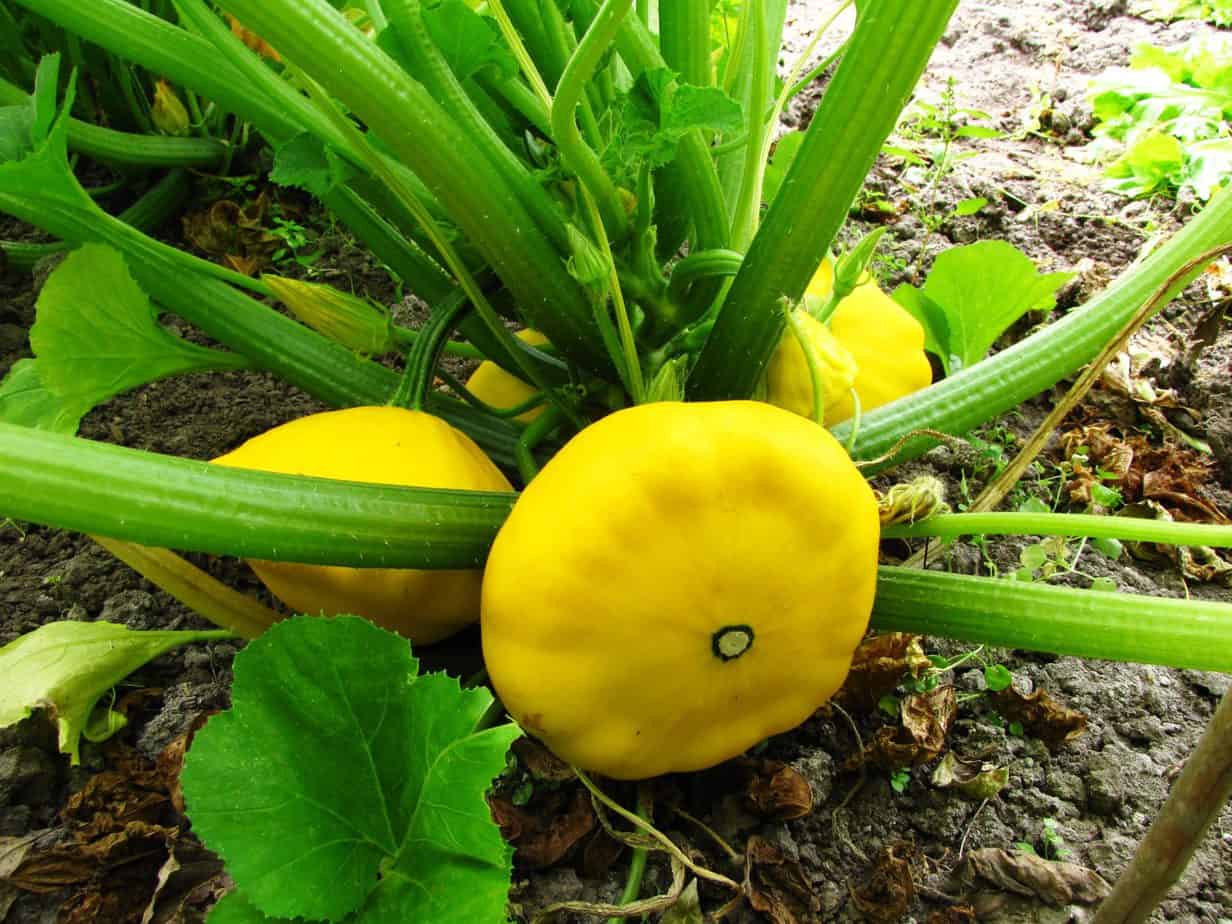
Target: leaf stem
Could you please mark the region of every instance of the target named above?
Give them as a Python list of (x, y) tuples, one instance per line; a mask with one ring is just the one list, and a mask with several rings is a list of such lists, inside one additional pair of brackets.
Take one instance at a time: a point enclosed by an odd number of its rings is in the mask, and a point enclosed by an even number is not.
[(617, 36), (622, 21), (632, 5), (632, 0), (605, 0), (601, 8), (570, 59), (558, 84), (551, 108), (551, 122), (554, 140), (565, 163), (573, 170), (595, 198), (606, 226), (617, 239), (622, 239), (628, 230), (628, 218), (615, 186), (594, 152), (582, 139), (575, 117), (587, 85), (602, 58)]

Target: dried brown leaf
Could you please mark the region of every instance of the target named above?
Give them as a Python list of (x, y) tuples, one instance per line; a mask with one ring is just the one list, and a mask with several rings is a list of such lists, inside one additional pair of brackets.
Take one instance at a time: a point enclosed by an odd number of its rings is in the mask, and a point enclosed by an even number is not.
[(882, 697), (894, 690), (907, 675), (917, 678), (932, 665), (922, 650), (920, 636), (905, 633), (886, 633), (865, 638), (854, 654), (852, 665), (845, 682), (833, 699), (848, 710), (863, 712), (873, 711)]
[(1087, 720), (1084, 714), (1061, 703), (1044, 690), (1037, 690), (1029, 694), (1023, 694), (1012, 686), (989, 694), (996, 709), (1007, 721), (1020, 723), (1027, 734), (1044, 742), (1052, 751), (1082, 735), (1087, 728)]
[(761, 837), (752, 836), (746, 846), (745, 893), (750, 905), (763, 914), (774, 924), (807, 924), (816, 920), (820, 909), (820, 903), (799, 863), (786, 857), (779, 849)]
[(893, 924), (906, 914), (916, 890), (911, 865), (915, 852), (912, 846), (904, 842), (897, 842), (884, 847), (878, 856), (866, 881), (858, 888), (851, 889), (852, 901), (865, 918), (877, 924)]
[(946, 748), (946, 740), (957, 710), (957, 700), (953, 685), (945, 684), (923, 693), (911, 694), (903, 699), (900, 711), (902, 724), (896, 727), (888, 726), (880, 728), (860, 753), (851, 755), (843, 765), (847, 770), (866, 764), (892, 770), (904, 767), (919, 766), (937, 757)]
[(575, 774), (571, 766), (556, 756), (544, 745), (536, 739), (524, 735), (513, 743), (512, 749), (522, 767), (536, 780), (547, 782), (565, 782), (574, 778)]
[(541, 796), (537, 793), (531, 804), (524, 807), (515, 806), (505, 796), (495, 795), (489, 799), (493, 818), (501, 829), (502, 836), (515, 847), (515, 858), (519, 864), (534, 869), (543, 869), (554, 865), (567, 856), (580, 841), (594, 830), (597, 822), (589, 795), (579, 787), (569, 792), (549, 792)]
[(1109, 885), (1096, 872), (1071, 863), (1046, 860), (1033, 854), (996, 848), (985, 848), (968, 853), (954, 875), (965, 888), (988, 888), (1034, 898), (1055, 906), (1061, 906), (1075, 902), (1089, 904), (1102, 900), (1111, 892)]
[(747, 767), (748, 775), (745, 791), (746, 799), (755, 811), (763, 817), (783, 821), (797, 819), (808, 815), (813, 810), (813, 795), (809, 783), (798, 771), (781, 761), (746, 759), (743, 764)]
[(926, 924), (974, 924), (978, 919), (974, 909), (968, 905), (954, 905), (947, 908), (932, 912), (927, 919)]
[(939, 788), (953, 788), (966, 796), (975, 800), (982, 800), (994, 797), (1008, 784), (1008, 768), (979, 760), (968, 760), (949, 751), (939, 762), (932, 776), (933, 785)]

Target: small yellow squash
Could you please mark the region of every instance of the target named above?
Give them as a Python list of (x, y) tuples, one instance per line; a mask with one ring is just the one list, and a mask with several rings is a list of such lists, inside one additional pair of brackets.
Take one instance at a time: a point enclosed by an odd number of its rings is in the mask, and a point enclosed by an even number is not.
[[(467, 389), (485, 403), (500, 410), (515, 407), (528, 401), (538, 390), (490, 360), (484, 360), (466, 382)], [(549, 342), (547, 337), (533, 329), (523, 329), (515, 335), (530, 346), (540, 346)], [(530, 423), (546, 409), (540, 405), (513, 418), (523, 423)]]
[(526, 488), (496, 539), (485, 571), (481, 622), (485, 661), (496, 690), (515, 719), (565, 760), (615, 778), (634, 779), (709, 767), (802, 722), (840, 687), (869, 619), (876, 578), (879, 521), (874, 494), (838, 442), (820, 426), (763, 402), (656, 403), (627, 408), (602, 419), (573, 438)]
[[(509, 481), (470, 438), (431, 414), (392, 407), (358, 407), (310, 415), (265, 432), (213, 461), (223, 466), (380, 484), (487, 491), (511, 491)], [(478, 570), (362, 569), (255, 560), (249, 563), (269, 590), (294, 611), (316, 615), (352, 614), (362, 616), (419, 644), (428, 644), (452, 634), (478, 618), (482, 577)]]
[[(932, 380), (931, 367), (924, 349), (925, 333), (921, 324), (871, 280), (859, 285), (838, 304), (828, 321), (829, 333), (856, 367), (850, 387), (854, 387), (863, 413), (929, 386)], [(810, 415), (812, 383), (802, 349), (792, 332), (786, 330), (767, 370), (767, 401), (799, 414)], [(826, 388), (824, 401), (826, 426), (831, 426), (852, 417), (855, 407), (848, 390)], [(822, 262), (806, 290), (806, 300), (827, 298), (833, 286), (833, 268), (828, 258)], [(834, 349), (818, 342), (822, 337), (806, 320), (810, 339), (818, 345), (824, 368), (833, 366), (835, 383), (841, 383), (848, 370), (845, 366), (825, 361), (828, 356), (837, 355)]]

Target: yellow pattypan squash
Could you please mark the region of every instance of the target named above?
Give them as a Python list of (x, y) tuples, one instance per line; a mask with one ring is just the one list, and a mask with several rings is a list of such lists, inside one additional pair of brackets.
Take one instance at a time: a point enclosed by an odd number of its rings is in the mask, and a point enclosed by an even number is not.
[[(216, 464), (240, 468), (382, 484), (487, 491), (511, 491), (509, 481), (470, 438), (431, 414), (392, 407), (358, 407), (306, 416), (258, 435), (233, 451), (213, 460)], [(478, 618), (482, 578), (479, 570), (361, 569), (254, 560), (249, 564), (272, 593), (294, 611), (316, 615), (352, 614), (362, 616), (419, 644), (428, 644), (452, 634)]]
[[(487, 404), (499, 409), (507, 409), (524, 403), (536, 393), (537, 389), (489, 360), (484, 360), (465, 383), (469, 391)], [(539, 346), (548, 343), (548, 338), (541, 333), (531, 329), (523, 329), (515, 335), (530, 346)], [(516, 420), (525, 423), (531, 422), (545, 410), (545, 406), (539, 406), (516, 416)]]
[[(819, 366), (825, 419), (828, 424), (840, 405), (850, 406), (850, 392), (858, 376), (858, 368), (855, 358), (828, 328), (802, 309), (795, 309), (794, 317), (808, 341)], [(766, 387), (772, 403), (801, 416), (812, 417), (814, 405), (813, 381), (803, 349), (794, 331), (787, 329), (766, 370)]]
[(662, 402), (629, 407), (602, 419), (573, 438), (526, 488), (497, 536), (485, 570), (481, 622), (485, 662), (496, 691), (517, 722), (568, 762), (614, 778), (633, 779), (710, 767), (804, 721), (840, 687), (869, 619), (876, 581), (879, 523), (875, 495), (837, 441), (822, 428), (765, 402), (736, 401), (709, 403)]
[[(921, 324), (871, 280), (862, 283), (840, 301), (828, 321), (829, 331), (857, 366), (853, 385), (863, 413), (929, 386), (932, 380), (931, 366), (924, 351), (925, 333)], [(804, 415), (812, 415), (811, 380), (802, 350), (791, 331), (786, 330), (768, 368), (767, 401)], [(850, 418), (855, 412), (849, 392), (832, 392), (828, 386), (825, 395), (825, 425), (830, 426)], [(827, 298), (833, 286), (833, 266), (828, 258), (822, 262), (806, 290), (806, 300)], [(769, 374), (778, 362), (779, 370), (773, 379)], [(801, 404), (800, 394), (808, 394), (807, 404)]]

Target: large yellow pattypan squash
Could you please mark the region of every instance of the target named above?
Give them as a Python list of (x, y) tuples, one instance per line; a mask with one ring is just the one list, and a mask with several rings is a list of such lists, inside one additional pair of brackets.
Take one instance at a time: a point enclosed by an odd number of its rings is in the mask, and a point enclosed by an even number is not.
[[(853, 387), (864, 413), (928, 386), (932, 379), (931, 367), (924, 349), (925, 333), (921, 324), (871, 280), (862, 283), (838, 303), (827, 323), (832, 340), (846, 352), (840, 354), (816, 328), (822, 327), (805, 312), (799, 312), (827, 372), (824, 400), (825, 423), (828, 427), (849, 418), (855, 413), (850, 391)], [(806, 416), (812, 413), (812, 380), (800, 344), (790, 329), (783, 336), (767, 370), (767, 401)], [(833, 267), (828, 257), (819, 267), (805, 292), (805, 308), (813, 300), (827, 298), (833, 286)], [(851, 375), (847, 362), (854, 362), (855, 370), (847, 389), (838, 388)]]
[(802, 722), (840, 687), (868, 622), (875, 588), (879, 526), (874, 494), (837, 441), (820, 426), (763, 402), (653, 403), (618, 411), (587, 428), (568, 443), (527, 487), (495, 540), (485, 572), (481, 622), (485, 661), (496, 691), (515, 719), (570, 763), (616, 778), (632, 779), (709, 767)]
[[(256, 436), (236, 449), (212, 461), (217, 464), (241, 468), (383, 484), (488, 491), (511, 491), (510, 483), (470, 438), (431, 414), (391, 407), (359, 407), (307, 416)], [(482, 577), (478, 570), (443, 570), (363, 569), (251, 560), (252, 569), (275, 596), (297, 612), (329, 615), (356, 614), (425, 645), (452, 634), (478, 618)]]
[[(507, 409), (526, 403), (536, 392), (535, 388), (490, 360), (484, 360), (466, 382), (467, 389), (485, 403), (499, 409)], [(524, 329), (515, 335), (530, 346), (540, 346), (548, 342), (547, 337), (533, 329)], [(524, 423), (530, 423), (545, 410), (544, 405), (517, 415), (514, 419)]]

